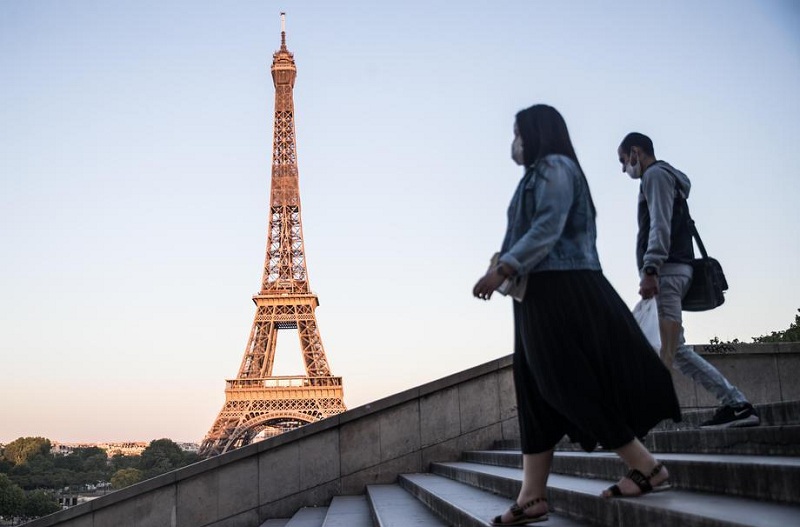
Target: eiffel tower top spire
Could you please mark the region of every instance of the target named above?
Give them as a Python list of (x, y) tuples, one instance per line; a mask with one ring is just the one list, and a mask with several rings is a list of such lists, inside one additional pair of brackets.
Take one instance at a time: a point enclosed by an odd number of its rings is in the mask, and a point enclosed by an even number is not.
[(296, 68), (293, 55), (286, 46), (285, 17), (285, 13), (281, 12), (281, 44), (280, 49), (273, 54), (273, 63), (271, 68), (273, 80), (276, 89), (280, 86), (289, 86), (293, 88), (296, 75)]
[(281, 12), (281, 50), (286, 50), (285, 33), (285, 12)]

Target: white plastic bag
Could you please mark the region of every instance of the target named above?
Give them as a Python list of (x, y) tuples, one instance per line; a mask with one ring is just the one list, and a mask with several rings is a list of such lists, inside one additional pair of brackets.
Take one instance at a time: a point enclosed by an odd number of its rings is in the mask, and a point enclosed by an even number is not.
[(635, 306), (632, 312), (634, 317), (648, 341), (655, 351), (660, 355), (661, 344), (659, 323), (656, 299), (656, 297), (650, 297), (652, 298), (640, 300)]

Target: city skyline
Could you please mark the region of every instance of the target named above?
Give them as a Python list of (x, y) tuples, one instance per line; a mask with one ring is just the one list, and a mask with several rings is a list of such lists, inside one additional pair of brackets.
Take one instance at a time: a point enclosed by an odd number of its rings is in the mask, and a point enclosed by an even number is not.
[[(564, 114), (598, 209), (598, 248), (606, 276), (632, 307), (638, 286), (633, 252), (637, 185), (621, 172), (615, 149), (626, 132), (637, 130), (653, 137), (657, 155), (686, 172), (694, 183), (689, 203), (709, 253), (723, 263), (731, 287), (725, 305), (716, 311), (686, 315), (688, 342), (752, 337), (788, 327), (800, 305), (800, 278), (790, 271), (800, 262), (798, 179), (792, 172), (800, 158), (800, 10), (793, 2), (621, 2), (611, 6), (515, 1), (497, 5), (474, 1), (451, 7), (419, 2), (377, 7), (363, 2), (283, 4), (243, 1), (230, 8), (211, 1), (112, 5), (79, 0), (33, 3), (14, 0), (0, 4), (0, 275), (0, 402), (0, 444), (24, 436), (42, 436), (61, 443), (170, 440), (199, 443), (222, 403), (224, 380), (234, 378), (246, 343), (264, 260), (269, 193), (273, 95), (269, 64), (280, 43), (280, 10), (287, 13), (287, 44), (298, 64), (295, 99), (303, 222), (311, 288), (322, 299), (317, 316), (331, 367), (345, 382), (345, 402), (350, 409), (511, 353), (511, 300), (499, 297), (486, 304), (473, 299), (470, 290), (503, 238), (506, 206), (520, 174), (510, 159), (513, 115), (538, 101), (554, 105)], [(276, 375), (301, 373), (299, 345), (281, 339), (276, 358)]]

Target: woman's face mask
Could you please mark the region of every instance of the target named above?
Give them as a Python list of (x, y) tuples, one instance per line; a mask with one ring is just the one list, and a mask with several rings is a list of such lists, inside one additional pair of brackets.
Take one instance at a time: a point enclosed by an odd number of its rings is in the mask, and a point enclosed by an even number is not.
[(524, 165), (524, 159), (522, 138), (519, 134), (516, 123), (514, 129), (515, 136), (511, 146), (511, 157), (514, 162), (519, 165)]

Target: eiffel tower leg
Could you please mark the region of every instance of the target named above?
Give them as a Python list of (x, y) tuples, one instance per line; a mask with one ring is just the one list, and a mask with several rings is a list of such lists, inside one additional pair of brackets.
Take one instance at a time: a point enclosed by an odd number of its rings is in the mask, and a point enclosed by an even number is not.
[[(248, 342), (238, 375), (239, 379), (253, 378), (258, 379), (271, 375), (273, 365), (277, 339), (277, 327), (272, 320), (274, 311), (270, 306), (258, 306)], [(231, 400), (226, 388), (226, 402), (203, 442), (199, 451), (200, 455), (208, 456), (223, 453), (231, 448), (234, 442), (234, 438), (241, 435), (240, 428), (250, 405)]]
[(274, 364), (274, 357), (277, 340), (277, 327), (274, 323), (268, 306), (260, 306), (257, 310), (252, 329), (238, 375), (239, 378), (255, 377), (259, 378), (271, 375)]
[(308, 320), (302, 320), (298, 321), (298, 331), (304, 363), (307, 374), (311, 377), (325, 377), (330, 376), (330, 369), (327, 362), (321, 338), (317, 327), (315, 317)]

